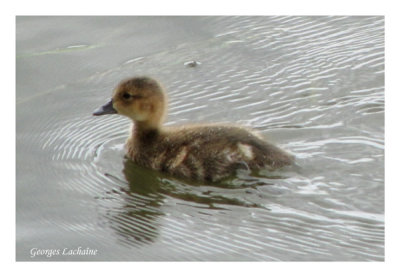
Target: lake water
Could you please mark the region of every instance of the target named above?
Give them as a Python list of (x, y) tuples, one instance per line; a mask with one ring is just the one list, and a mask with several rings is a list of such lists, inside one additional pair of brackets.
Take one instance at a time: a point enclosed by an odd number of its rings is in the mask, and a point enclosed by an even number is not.
[[(384, 261), (384, 16), (346, 17), (266, 16), (262, 17), (16, 17), (16, 173), (16, 260), (23, 261), (88, 260), (109, 261)], [(298, 166), (257, 177), (241, 174), (227, 185), (193, 184), (138, 167), (124, 158), (123, 144), (128, 135), (129, 120), (117, 115), (93, 117), (91, 112), (110, 98), (112, 90), (121, 79), (137, 75), (149, 75), (161, 81), (167, 91), (170, 104), (166, 125), (202, 122), (233, 122), (254, 128), (271, 141), (295, 155)]]

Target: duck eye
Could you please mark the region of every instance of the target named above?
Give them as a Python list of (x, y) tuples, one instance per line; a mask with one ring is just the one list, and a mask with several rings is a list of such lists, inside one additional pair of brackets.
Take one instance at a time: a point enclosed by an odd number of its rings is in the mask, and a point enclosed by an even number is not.
[(122, 95), (124, 99), (128, 100), (129, 99), (133, 96), (126, 92), (124, 93), (122, 94), (124, 95)]

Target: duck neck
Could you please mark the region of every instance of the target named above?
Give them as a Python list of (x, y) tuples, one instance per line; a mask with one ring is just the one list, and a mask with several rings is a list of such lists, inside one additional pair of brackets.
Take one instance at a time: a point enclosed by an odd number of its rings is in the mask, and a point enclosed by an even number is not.
[(134, 124), (133, 131), (133, 135), (135, 139), (135, 141), (142, 143), (150, 143), (156, 139), (160, 133), (162, 127), (158, 124), (150, 124), (147, 122), (143, 122), (135, 121)]

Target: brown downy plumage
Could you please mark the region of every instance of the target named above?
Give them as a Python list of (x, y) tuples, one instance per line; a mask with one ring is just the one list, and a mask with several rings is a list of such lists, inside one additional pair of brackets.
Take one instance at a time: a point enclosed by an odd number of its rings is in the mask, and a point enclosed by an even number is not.
[(106, 104), (95, 111), (93, 115), (113, 114), (117, 113), (129, 117), (134, 123), (131, 134), (126, 143), (127, 156), (139, 165), (168, 173), (175, 176), (214, 182), (234, 174), (238, 168), (253, 169), (259, 169), (266, 168), (271, 170), (292, 164), (294, 160), (292, 156), (270, 143), (265, 141), (252, 131), (241, 127), (214, 124), (206, 125), (171, 127), (161, 127), (167, 108), (167, 101), (165, 93), (157, 81), (147, 77), (135, 77), (121, 82), (115, 90), (111, 100)]

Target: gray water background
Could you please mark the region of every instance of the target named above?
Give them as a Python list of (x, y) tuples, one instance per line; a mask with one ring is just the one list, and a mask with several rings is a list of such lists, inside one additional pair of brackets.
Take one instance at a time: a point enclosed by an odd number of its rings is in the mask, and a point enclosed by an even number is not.
[[(16, 17), (16, 172), (16, 259), (20, 261), (89, 260), (112, 261), (378, 261), (384, 261), (384, 18), (379, 16), (351, 17), (264, 16), (260, 17)], [(228, 186), (197, 185), (140, 168), (124, 159), (123, 144), (128, 135), (129, 121), (117, 115), (94, 118), (90, 113), (110, 97), (112, 90), (121, 79), (136, 75), (150, 75), (161, 81), (168, 92), (169, 104), (168, 125), (202, 122), (232, 122), (252, 127), (268, 139), (295, 155), (300, 169), (284, 171), (265, 176), (239, 176)], [(42, 251), (72, 249), (97, 249), (96, 255), (45, 255)], [(192, 59), (200, 63), (194, 67), (187, 66)]]

